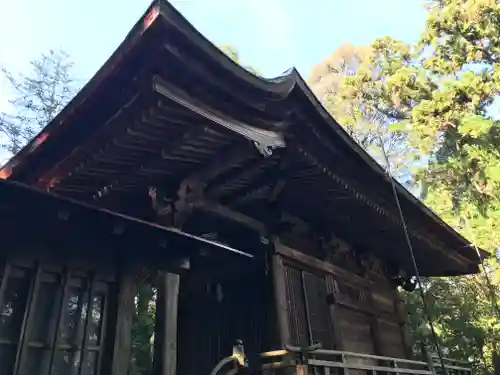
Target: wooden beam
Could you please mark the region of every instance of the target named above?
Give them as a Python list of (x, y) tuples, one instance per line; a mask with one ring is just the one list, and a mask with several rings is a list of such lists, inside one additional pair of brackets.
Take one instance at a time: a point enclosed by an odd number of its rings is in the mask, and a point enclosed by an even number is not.
[(241, 135), (246, 138), (252, 141), (270, 148), (281, 148), (286, 146), (284, 136), (282, 132), (267, 130), (238, 120), (230, 117), (223, 113), (210, 107), (186, 92), (170, 84), (158, 76), (153, 76), (153, 89), (158, 93), (163, 96), (216, 124), (226, 129)]
[(111, 375), (122, 375), (128, 373), (129, 362), (131, 353), (131, 346), (132, 340), (131, 333), (133, 317), (135, 309), (134, 301), (135, 293), (135, 289), (134, 274), (129, 267), (126, 266), (119, 278), (118, 285), (118, 291), (116, 308), (114, 312), (115, 317), (114, 336), (114, 343), (112, 355)]
[(306, 265), (314, 269), (338, 276), (354, 285), (364, 288), (368, 287), (369, 283), (363, 278), (330, 263), (322, 261), (314, 257), (310, 256), (286, 246), (276, 240), (275, 243), (275, 251), (284, 256), (299, 263)]
[(243, 262), (231, 263), (230, 268), (223, 262), (219, 262), (219, 266), (208, 267), (210, 269), (200, 269), (196, 268), (194, 269), (186, 275), (186, 279), (183, 279), (183, 291), (193, 291), (205, 286), (209, 283), (216, 281), (220, 282), (233, 279), (238, 279), (252, 272), (261, 267), (260, 263), (251, 261), (253, 259), (244, 259), (247, 260)]
[(264, 233), (265, 227), (264, 223), (251, 217), (236, 211), (234, 211), (227, 207), (217, 203), (206, 200), (194, 203), (195, 208), (216, 214), (217, 215), (229, 219), (233, 221), (241, 224), (260, 233)]
[[(252, 150), (249, 146), (248, 140), (243, 141), (239, 139), (224, 150), (220, 152), (217, 156), (204, 165), (198, 168), (183, 179), (177, 191), (177, 199), (170, 207), (165, 207), (162, 215), (170, 214), (173, 219), (173, 225), (180, 229), (190, 217), (192, 212), (191, 207), (191, 202), (196, 202), (204, 199), (206, 186), (215, 178), (235, 165), (251, 157)], [(219, 185), (225, 185), (223, 180)]]

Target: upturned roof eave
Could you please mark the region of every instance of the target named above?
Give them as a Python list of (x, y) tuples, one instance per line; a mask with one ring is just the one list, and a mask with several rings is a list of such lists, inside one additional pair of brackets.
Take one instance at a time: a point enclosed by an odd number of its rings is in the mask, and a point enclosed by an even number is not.
[[(39, 150), (44, 148), (44, 143), (48, 136), (55, 137), (59, 131), (65, 127), (70, 127), (72, 122), (72, 116), (78, 116), (78, 110), (88, 99), (106, 80), (113, 70), (119, 69), (123, 56), (130, 52), (140, 41), (146, 30), (154, 24), (160, 22), (166, 22), (173, 25), (183, 33), (201, 49), (208, 59), (214, 60), (224, 68), (228, 73), (246, 85), (250, 85), (262, 92), (262, 96), (271, 93), (282, 101), (284, 107), (292, 108), (300, 100), (302, 105), (314, 110), (321, 121), (316, 121), (315, 125), (331, 131), (332, 137), (339, 139), (345, 144), (354, 158), (359, 158), (388, 187), (392, 183), (382, 167), (357, 144), (347, 133), (328, 113), (311, 91), (296, 69), (292, 69), (286, 74), (273, 79), (266, 79), (260, 78), (236, 64), (201, 34), (172, 6), (162, 1), (154, 1), (140, 20), (135, 25), (121, 44), (103, 66), (66, 107), (29, 143), (22, 150), (6, 163), (0, 171), (0, 177), (15, 179), (18, 171), (27, 167), (31, 158), (36, 157)], [(470, 243), (463, 237), (455, 231), (433, 212), (396, 181), (395, 185), (401, 200), (421, 211), (430, 220), (455, 240), (458, 246), (471, 247)]]

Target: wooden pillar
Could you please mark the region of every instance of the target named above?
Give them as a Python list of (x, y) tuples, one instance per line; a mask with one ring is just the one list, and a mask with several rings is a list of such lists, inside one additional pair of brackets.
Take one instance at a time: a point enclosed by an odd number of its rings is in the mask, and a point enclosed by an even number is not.
[(130, 268), (125, 268), (119, 277), (118, 286), (114, 316), (114, 339), (112, 352), (111, 375), (123, 375), (128, 373), (129, 364), (131, 355), (131, 349), (132, 339), (131, 334), (133, 318), (135, 310), (134, 300), (135, 294), (135, 287), (134, 274)]
[[(343, 337), (342, 331), (338, 317), (337, 311), (337, 307), (334, 301), (329, 301), (329, 308), (330, 318), (334, 342), (334, 346), (335, 350), (344, 350)], [(333, 296), (329, 297), (333, 299)]]
[(161, 272), (159, 276), (158, 291), (156, 306), (155, 341), (154, 354), (154, 365), (153, 363), (154, 374), (161, 375), (176, 375), (177, 365), (177, 340), (178, 318), (178, 299), (179, 295), (180, 275), (166, 272)]
[(285, 272), (281, 257), (275, 253), (272, 257), (272, 272), (274, 293), (275, 307), (277, 322), (279, 343), (282, 348), (286, 344), (290, 344), (290, 337), (289, 318), (286, 294), (286, 289)]
[(338, 315), (337, 307), (335, 299), (336, 290), (335, 285), (335, 280), (332, 275), (328, 275), (325, 277), (327, 297), (327, 302), (329, 310), (329, 314), (332, 332), (333, 337), (334, 341), (334, 350), (344, 350), (343, 338), (342, 331)]
[(386, 354), (383, 350), (381, 337), (380, 326), (379, 320), (376, 311), (374, 296), (373, 297), (374, 291), (369, 288), (366, 289), (367, 297), (367, 301), (369, 308), (371, 312), (369, 315), (371, 336), (372, 335), (374, 351), (376, 355), (382, 356)]
[(372, 313), (369, 317), (370, 321), (370, 330), (372, 335), (374, 347), (374, 352), (376, 355), (383, 356), (386, 354), (383, 349), (381, 338), (380, 326), (379, 322), (378, 317), (377, 315)]

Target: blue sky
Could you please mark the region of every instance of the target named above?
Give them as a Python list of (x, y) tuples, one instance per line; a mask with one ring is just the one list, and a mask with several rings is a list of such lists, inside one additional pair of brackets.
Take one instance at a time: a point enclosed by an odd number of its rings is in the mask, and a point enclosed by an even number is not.
[[(243, 62), (256, 68), (265, 76), (270, 77), (278, 75), (294, 65), (306, 79), (313, 65), (325, 58), (344, 42), (355, 44), (368, 44), (377, 37), (388, 35), (410, 42), (417, 39), (425, 23), (425, 12), (422, 0), (311, 0), (307, 2), (303, 0), (171, 0), (178, 10), (215, 44), (231, 44), (237, 48)], [(56, 0), (30, 0), (16, 1), (0, 0), (0, 64), (13, 72), (23, 72), (29, 68), (29, 61), (52, 48), (61, 48), (67, 51), (75, 63), (76, 78), (83, 83), (100, 67), (119, 44), (150, 3), (150, 0), (82, 0), (78, 1)], [(4, 82), (0, 86), (0, 110), (5, 110), (9, 94)]]
[[(303, 0), (172, 0), (173, 4), (205, 35), (216, 44), (230, 44), (237, 47), (244, 62), (256, 67), (266, 76), (278, 75), (292, 66), (296, 66), (302, 74), (307, 76), (313, 64), (318, 63), (342, 43), (365, 44), (380, 36), (390, 35), (409, 41), (417, 38), (424, 24), (425, 16), (422, 0), (311, 0), (307, 2)], [(90, 0), (80, 1), (54, 0), (30, 0), (16, 1), (0, 0), (0, 63), (13, 70), (23, 70), (30, 59), (51, 48), (63, 48), (73, 57), (80, 80), (86, 80), (94, 73), (118, 45), (149, 4), (149, 0)]]

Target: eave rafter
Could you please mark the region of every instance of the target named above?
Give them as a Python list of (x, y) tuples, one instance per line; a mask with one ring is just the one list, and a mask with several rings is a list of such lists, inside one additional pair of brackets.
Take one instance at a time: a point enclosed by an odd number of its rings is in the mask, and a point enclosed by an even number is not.
[(140, 178), (141, 175), (145, 175), (150, 176), (151, 171), (157, 170), (161, 172), (163, 171), (162, 164), (167, 158), (187, 141), (192, 139), (196, 139), (202, 136), (203, 134), (211, 132), (210, 127), (199, 127), (184, 133), (178, 134), (176, 138), (171, 139), (161, 150), (159, 159), (156, 154), (150, 155), (144, 158), (139, 162), (137, 167), (125, 173), (97, 192), (98, 195), (102, 194), (113, 189), (118, 188), (127, 180)]
[(245, 186), (243, 190), (248, 190), (250, 185), (254, 185), (255, 181), (258, 180), (257, 184), (261, 185), (260, 177), (266, 180), (273, 171), (278, 163), (277, 159), (272, 157), (266, 158), (261, 157), (248, 166), (244, 165), (241, 167), (232, 171), (225, 176), (223, 180), (219, 181), (212, 186), (209, 186), (206, 192), (207, 196), (214, 200), (219, 200), (227, 202), (235, 198), (231, 193), (227, 193), (227, 189), (235, 190), (234, 195), (241, 194), (242, 190), (233, 187), (234, 184), (240, 184)]
[[(151, 154), (151, 148), (139, 146), (146, 143), (150, 145), (158, 144), (161, 139), (168, 137), (175, 128), (174, 124), (185, 124), (187, 114), (174, 108), (168, 108), (158, 101), (151, 107), (144, 109), (138, 94), (134, 99), (127, 103), (127, 110), (121, 109), (103, 126), (103, 130), (93, 136), (89, 147), (83, 147), (75, 152), (72, 156), (75, 160), (81, 159), (72, 170), (66, 172), (66, 176), (53, 181), (51, 185), (55, 191), (63, 190), (75, 181), (84, 177), (93, 176), (91, 180), (85, 178), (85, 187), (82, 191), (95, 192), (107, 184), (110, 176), (119, 176), (136, 165), (138, 161)], [(53, 167), (53, 171), (58, 171), (59, 176), (64, 176), (64, 171)], [(196, 126), (199, 120), (191, 120), (190, 126)], [(161, 121), (161, 117), (168, 118), (169, 122)], [(78, 155), (83, 153), (84, 157)], [(106, 140), (104, 144), (101, 140)]]
[[(400, 219), (379, 205), (375, 203), (369, 198), (355, 189), (343, 179), (333, 172), (333, 170), (329, 167), (327, 162), (321, 161), (318, 158), (302, 148), (299, 148), (299, 152), (318, 168), (323, 173), (327, 175), (338, 184), (342, 186), (347, 191), (356, 199), (362, 202), (369, 207), (385, 218), (394, 225), (402, 230), (403, 230), (402, 224)], [(423, 236), (413, 229), (409, 229), (411, 237), (419, 241), (424, 243), (431, 248), (440, 252), (445, 256), (452, 259), (459, 264), (466, 265), (470, 263), (470, 261), (459, 254), (452, 254), (444, 249), (436, 243)]]
[(250, 158), (255, 154), (255, 150), (251, 148), (249, 143), (238, 140), (226, 150), (222, 150), (219, 155), (218, 155), (203, 166), (197, 169), (182, 180), (191, 185), (203, 185), (203, 189), (209, 183), (222, 174), (236, 165), (238, 165)]

